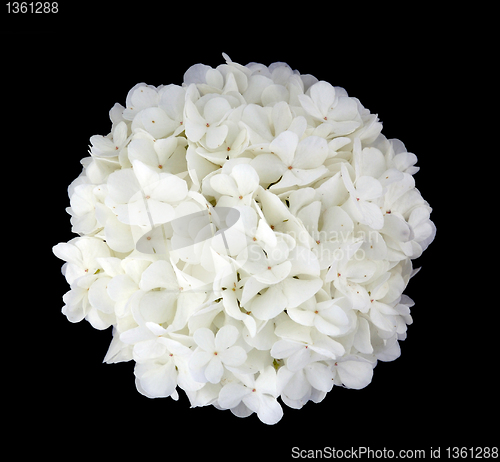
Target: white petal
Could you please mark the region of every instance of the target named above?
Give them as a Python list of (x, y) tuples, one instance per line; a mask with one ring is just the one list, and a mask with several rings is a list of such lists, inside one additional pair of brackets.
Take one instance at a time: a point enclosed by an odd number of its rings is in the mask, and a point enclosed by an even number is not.
[(226, 195), (234, 197), (238, 197), (238, 189), (236, 184), (234, 180), (231, 176), (222, 173), (212, 176), (210, 179), (210, 185), (214, 190), (223, 195)]
[(186, 181), (174, 175), (166, 173), (159, 174), (159, 182), (154, 185), (154, 188), (151, 192), (151, 197), (163, 202), (174, 203), (183, 200), (187, 196), (188, 190)]
[(210, 66), (203, 64), (199, 63), (192, 66), (184, 73), (184, 77), (183, 79), (185, 84), (188, 85), (193, 84), (206, 83), (206, 75), (208, 71), (212, 69)]
[[(300, 400), (306, 396), (306, 395), (311, 393), (311, 385), (306, 378), (304, 370), (301, 370), (293, 372), (292, 370), (293, 375), (290, 379), (284, 391), (284, 396), (291, 400)], [(280, 368), (279, 372), (283, 369), (287, 369), (286, 365), (285, 367)]]
[(372, 200), (381, 196), (383, 191), (383, 189), (379, 181), (372, 177), (366, 176), (360, 176), (356, 181), (356, 197), (363, 200)]
[(285, 309), (287, 305), (287, 297), (283, 294), (282, 290), (278, 288), (275, 285), (268, 288), (266, 292), (261, 295), (256, 295), (249, 304), (249, 308), (253, 315), (258, 319), (266, 321), (275, 317)]
[(338, 363), (337, 370), (342, 383), (348, 388), (359, 389), (366, 387), (371, 382), (373, 374), (373, 367), (371, 363), (359, 361), (345, 361)]
[(113, 131), (113, 142), (115, 143), (115, 147), (121, 146), (124, 145), (127, 138), (128, 128), (125, 122), (121, 121), (115, 127)]
[(294, 133), (290, 131), (285, 131), (272, 141), (269, 146), (269, 150), (280, 158), (286, 167), (291, 166), (293, 162), (295, 151), (297, 147), (299, 141), (298, 136)]
[(328, 173), (328, 169), (323, 164), (318, 167), (313, 169), (308, 169), (294, 168), (292, 171), (296, 179), (296, 184), (301, 186), (305, 186), (309, 185), (321, 177), (326, 175)]
[(319, 362), (315, 362), (310, 364), (305, 367), (305, 372), (307, 379), (312, 386), (317, 389), (324, 392), (328, 392), (332, 389), (333, 385), (333, 378), (334, 374), (331, 369), (331, 368), (326, 365)]
[(213, 353), (212, 353), (205, 351), (200, 350), (196, 350), (192, 355), (190, 358), (189, 362), (189, 366), (193, 369), (198, 369), (208, 364), (214, 356)]
[(333, 323), (328, 321), (322, 317), (321, 316), (317, 316), (314, 321), (314, 325), (318, 330), (320, 332), (327, 335), (332, 336), (336, 336), (341, 335), (342, 331), (338, 326)]
[(163, 323), (169, 321), (173, 316), (174, 305), (179, 293), (174, 293), (164, 290), (159, 291), (152, 291), (145, 293), (140, 302), (140, 314), (145, 321), (150, 321), (156, 323)]
[(252, 393), (251, 389), (239, 383), (230, 382), (225, 385), (221, 390), (219, 394), (218, 401), (219, 406), (225, 409), (230, 409), (236, 407), (242, 400), (246, 396)]
[(264, 395), (260, 397), (261, 403), (257, 414), (260, 420), (264, 423), (269, 425), (273, 425), (280, 421), (283, 416), (283, 410), (281, 406), (275, 398), (268, 395)]
[(239, 335), (238, 329), (234, 326), (230, 325), (226, 325), (221, 328), (217, 333), (215, 337), (215, 351), (224, 350), (228, 348), (235, 343)]
[(115, 157), (118, 153), (115, 144), (109, 138), (98, 135), (93, 135), (90, 139), (92, 146), (91, 150), (92, 154), (97, 156), (104, 157)]
[(195, 123), (188, 119), (187, 118), (184, 125), (185, 127), (185, 133), (189, 141), (197, 142), (204, 136), (207, 130), (206, 124), (199, 124)]
[(259, 176), (253, 167), (247, 164), (239, 164), (234, 166), (231, 172), (231, 175), (237, 183), (239, 192), (242, 195), (246, 195), (254, 192), (259, 184)]
[(332, 122), (332, 130), (335, 136), (340, 136), (347, 135), (353, 132), (361, 125), (360, 122), (352, 121), (345, 121), (341, 122)]
[(152, 107), (146, 109), (141, 112), (141, 120), (146, 130), (155, 138), (163, 138), (173, 133), (173, 132), (177, 127), (178, 123), (168, 117), (166, 113), (161, 109), (157, 107)]
[(315, 312), (298, 308), (291, 308), (286, 311), (291, 319), (299, 324), (306, 326), (314, 326)]
[[(391, 215), (387, 214), (384, 218), (384, 225), (380, 232), (391, 237), (393, 239), (400, 242), (406, 242), (410, 239), (411, 233), (410, 227), (408, 223), (403, 219), (395, 215)], [(411, 215), (410, 218), (409, 223), (413, 226), (411, 222)]]
[(138, 391), (147, 396), (152, 398), (161, 397), (167, 397), (174, 393), (177, 385), (177, 372), (173, 361), (169, 361), (166, 365), (158, 365), (154, 364), (150, 365), (144, 365), (137, 364), (134, 373), (138, 380)]
[(302, 345), (302, 347), (298, 349), (295, 353), (288, 357), (287, 362), (287, 367), (292, 371), (297, 371), (301, 369), (307, 365), (310, 361), (311, 357), (311, 351), (307, 345)]
[(160, 177), (158, 173), (154, 171), (150, 168), (144, 163), (138, 160), (134, 160), (132, 163), (134, 173), (141, 188), (146, 188), (154, 186), (158, 184)]
[(136, 192), (140, 190), (139, 184), (134, 174), (133, 169), (123, 169), (112, 173), (108, 178), (107, 185), (108, 183), (108, 198), (109, 198), (118, 203), (126, 204)]
[(376, 205), (372, 203), (364, 201), (360, 201), (358, 204), (359, 209), (361, 213), (360, 221), (376, 230), (381, 229), (384, 223), (384, 217), (380, 208)]
[(206, 123), (205, 119), (201, 116), (196, 106), (191, 100), (187, 99), (186, 101), (185, 110), (186, 117), (185, 124), (185, 133), (189, 140), (196, 142), (200, 140), (207, 131)]
[(355, 196), (356, 192), (352, 181), (349, 173), (344, 163), (342, 163), (341, 168), (341, 173), (342, 179), (346, 188), (352, 196)]
[[(178, 142), (178, 138), (173, 136), (163, 139), (157, 139), (153, 144), (154, 149), (158, 157), (159, 164), (162, 165), (170, 159), (178, 147), (180, 143)], [(129, 158), (130, 156), (130, 146), (129, 148)]]
[(255, 382), (255, 386), (260, 393), (270, 394), (277, 397), (277, 374), (275, 369), (273, 366), (269, 366), (262, 370), (259, 376)]
[(158, 157), (152, 143), (149, 139), (133, 139), (128, 146), (128, 156), (130, 161), (138, 160), (148, 165), (153, 166), (158, 165)]
[(150, 330), (142, 326), (133, 328), (121, 333), (119, 336), (120, 341), (126, 344), (134, 345), (134, 344), (148, 340), (152, 338), (152, 334)]
[(114, 216), (106, 221), (105, 232), (106, 241), (110, 248), (118, 252), (129, 252), (134, 249), (135, 245), (130, 226), (121, 222)]
[(373, 354), (373, 348), (371, 343), (370, 330), (370, 325), (368, 321), (364, 318), (358, 316), (358, 328), (354, 337), (353, 346), (360, 352), (366, 354)]
[(354, 99), (346, 96), (340, 96), (337, 103), (333, 109), (328, 114), (328, 118), (334, 119), (336, 121), (354, 121), (358, 116), (358, 105)]
[(166, 288), (172, 290), (178, 289), (178, 283), (173, 269), (171, 263), (164, 260), (160, 260), (153, 263), (143, 272), (139, 286), (143, 291), (149, 291), (155, 288)]
[(141, 361), (149, 359), (157, 358), (163, 355), (166, 351), (166, 346), (160, 342), (159, 342), (157, 338), (152, 339), (148, 340), (137, 343), (134, 347), (133, 351), (134, 359), (137, 361)]
[(304, 346), (303, 344), (296, 342), (291, 341), (283, 339), (276, 342), (273, 346), (270, 353), (273, 358), (282, 359), (287, 358), (296, 352)]
[(213, 356), (207, 366), (205, 370), (205, 376), (208, 381), (214, 384), (220, 382), (224, 371), (221, 360), (218, 356), (212, 355)]
[(212, 353), (215, 351), (215, 347), (214, 334), (210, 329), (206, 328), (198, 328), (194, 333), (193, 337), (197, 345), (204, 350)]
[(289, 92), (284, 86), (280, 85), (268, 85), (263, 91), (261, 96), (262, 104), (265, 106), (272, 106), (277, 103), (284, 101), (288, 101), (289, 97)]
[(205, 118), (209, 125), (215, 124), (220, 122), (224, 117), (231, 109), (229, 102), (224, 98), (220, 97), (216, 97), (209, 100), (205, 105), (204, 110), (204, 114)]
[[(261, 104), (261, 97), (262, 93), (267, 86), (273, 85), (273, 81), (269, 78), (265, 76), (257, 74), (253, 74), (249, 79), (248, 83), (248, 87), (243, 94), (243, 96), (248, 103), (254, 103)], [(246, 108), (250, 107), (253, 112), (256, 107), (261, 107), (254, 104), (249, 104)], [(245, 107), (245, 111), (247, 110)]]
[(280, 158), (275, 155), (271, 154), (260, 154), (250, 161), (250, 165), (255, 169), (258, 174), (261, 184), (266, 186), (271, 183), (274, 182), (280, 178), (286, 170), (286, 167)]
[(242, 306), (243, 306), (253, 298), (256, 294), (262, 290), (267, 287), (267, 285), (258, 281), (254, 277), (248, 279), (244, 285), (242, 294), (240, 302)]
[(182, 115), (185, 102), (185, 96), (186, 92), (185, 89), (177, 85), (171, 84), (162, 88), (159, 93), (160, 95), (160, 101), (158, 105), (162, 108), (171, 119), (176, 120), (182, 120)]
[(127, 275), (123, 274), (115, 277), (108, 283), (107, 290), (109, 296), (112, 300), (117, 301), (121, 300), (126, 299), (132, 295), (138, 288), (137, 284)]
[(243, 348), (238, 346), (233, 346), (219, 354), (220, 358), (225, 365), (235, 367), (242, 365), (247, 359), (247, 354)]
[(78, 265), (82, 264), (81, 255), (81, 251), (75, 246), (69, 243), (59, 243), (52, 248), (53, 253), (62, 260)]
[(336, 239), (344, 241), (349, 237), (353, 230), (354, 226), (353, 221), (349, 215), (340, 206), (333, 206), (324, 211), (322, 216), (323, 220), (323, 226), (322, 231), (326, 233), (327, 239)]
[(319, 291), (323, 284), (321, 279), (317, 278), (310, 280), (303, 280), (291, 278), (288, 278), (280, 283), (283, 287), (283, 291), (288, 301), (287, 307), (294, 308), (310, 298)]
[(114, 313), (114, 308), (115, 302), (108, 296), (107, 289), (107, 285), (112, 278), (106, 277), (101, 277), (94, 282), (89, 289), (88, 298), (89, 296), (89, 301), (92, 306), (105, 313)]
[(329, 83), (324, 81), (320, 81), (315, 84), (309, 89), (309, 93), (313, 102), (318, 109), (322, 116), (325, 116), (331, 109), (334, 105), (337, 97), (335, 88)]
[(321, 166), (324, 162), (328, 154), (328, 146), (325, 139), (317, 136), (309, 136), (300, 142), (297, 147), (293, 164), (294, 167), (304, 169), (315, 168)]
[(139, 85), (133, 92), (131, 96), (131, 101), (135, 108), (136, 109), (142, 109), (150, 107), (157, 105), (159, 99), (159, 95), (154, 87), (143, 85)]
[(206, 144), (209, 149), (216, 149), (221, 146), (224, 142), (228, 133), (228, 126), (224, 124), (219, 126), (213, 126), (209, 127), (206, 133)]
[(345, 312), (341, 307), (337, 305), (327, 301), (328, 302), (322, 302), (318, 304), (318, 310), (320, 310), (320, 316), (330, 323), (339, 326), (344, 326), (349, 323), (349, 319)]
[[(168, 222), (175, 218), (175, 212), (173, 207), (169, 204), (152, 199), (151, 199), (146, 202), (151, 219), (153, 225), (163, 224)], [(152, 225), (148, 218), (147, 222), (145, 219), (142, 223), (148, 225)], [(138, 224), (139, 222), (134, 223)]]

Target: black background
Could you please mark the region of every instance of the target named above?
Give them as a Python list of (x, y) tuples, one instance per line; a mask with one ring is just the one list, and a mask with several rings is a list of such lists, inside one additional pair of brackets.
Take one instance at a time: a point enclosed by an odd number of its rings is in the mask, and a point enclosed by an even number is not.
[[(288, 459), (294, 446), (305, 449), (357, 447), (419, 449), (453, 446), (493, 446), (493, 421), (489, 419), (498, 411), (497, 387), (487, 317), (476, 314), (483, 308), (469, 300), (471, 257), (460, 253), (453, 238), (464, 238), (456, 229), (455, 184), (460, 153), (453, 139), (460, 139), (462, 100), (456, 97), (460, 74), (459, 41), (441, 30), (441, 20), (413, 20), (407, 15), (368, 17), (359, 22), (357, 13), (344, 14), (333, 8), (314, 18), (287, 10), (270, 19), (261, 11), (253, 11), (251, 27), (237, 12), (225, 13), (202, 27), (191, 18), (204, 16), (203, 10), (172, 14), (157, 9), (137, 18), (120, 10), (105, 16), (89, 13), (78, 27), (78, 14), (29, 23), (18, 16), (2, 35), (3, 92), (4, 136), (10, 147), (2, 150), (4, 172), (17, 181), (17, 190), (5, 192), (7, 214), (3, 218), (15, 257), (5, 257), (15, 274), (16, 300), (11, 308), (18, 346), (6, 354), (10, 391), (5, 396), (21, 403), (11, 428), (15, 434), (42, 435), (37, 450), (64, 454), (67, 441), (76, 452), (117, 454), (137, 450), (145, 457), (166, 458), (176, 450), (187, 456), (217, 455), (229, 445), (234, 451), (226, 456), (263, 455)], [(74, 238), (65, 208), (69, 205), (66, 188), (81, 171), (80, 159), (86, 156), (90, 135), (110, 132), (109, 110), (116, 101), (124, 104), (128, 90), (138, 82), (156, 85), (181, 82), (184, 71), (198, 61), (215, 67), (223, 62), (222, 51), (238, 63), (286, 61), (292, 68), (345, 88), (383, 121), (386, 137), (401, 139), (418, 157), (417, 187), (434, 209), (432, 218), (437, 227), (437, 239), (414, 265), (423, 270), (411, 280), (406, 292), (415, 301), (407, 341), (401, 342), (402, 356), (394, 362), (377, 364), (372, 383), (361, 391), (335, 387), (320, 404), (309, 403), (300, 411), (285, 407), (283, 419), (273, 427), (262, 424), (255, 415), (243, 420), (212, 407), (191, 409), (182, 390), (180, 400), (145, 398), (134, 389), (133, 362), (108, 365), (102, 363), (112, 332), (94, 330), (86, 321), (71, 325), (60, 311), (68, 286), (60, 271), (61, 262), (51, 252), (52, 245)], [(26, 202), (19, 200), (24, 193), (32, 199)], [(287, 20), (286, 13), (293, 13), (293, 20)]]

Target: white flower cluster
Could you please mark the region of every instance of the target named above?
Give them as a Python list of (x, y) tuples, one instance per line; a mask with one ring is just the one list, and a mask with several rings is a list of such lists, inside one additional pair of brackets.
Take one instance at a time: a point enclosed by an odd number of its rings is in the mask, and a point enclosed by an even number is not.
[(137, 389), (147, 397), (178, 397), (177, 386), (184, 390), (193, 406), (213, 405), (243, 418), (255, 412), (266, 425), (278, 422), (284, 413), (278, 400), (297, 410), (310, 400), (320, 402), (335, 384), (358, 389), (370, 384), (376, 360), (391, 361), (400, 355), (398, 340), (405, 339), (413, 301), (402, 293), (413, 273), (411, 259), (418, 258), (435, 236), (435, 227), (429, 218), (431, 209), (415, 187), (416, 158), (400, 141), (385, 139), (379, 119), (343, 89), (292, 70), (286, 63), (239, 65), (224, 55), (226, 63), (214, 68), (197, 63), (185, 73), (183, 85), (150, 86), (142, 83), (129, 90), (125, 107), (117, 104), (109, 111), (113, 129), (108, 136), (91, 136), (90, 157), (83, 158), (83, 172), (69, 187), (71, 224), (79, 237), (53, 247), (55, 255), (65, 261), (63, 272), (72, 289), (64, 295), (63, 312), (72, 323), (85, 319), (98, 330), (113, 326), (113, 339), (104, 361), (110, 363), (134, 360)]

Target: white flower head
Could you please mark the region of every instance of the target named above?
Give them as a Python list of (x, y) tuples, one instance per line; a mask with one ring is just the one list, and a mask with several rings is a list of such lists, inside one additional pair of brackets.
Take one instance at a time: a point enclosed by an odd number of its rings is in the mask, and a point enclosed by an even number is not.
[(264, 424), (276, 424), (283, 416), (283, 405), (300, 410), (309, 400), (318, 403), (337, 386), (360, 389), (370, 384), (377, 360), (392, 361), (402, 353), (398, 343), (407, 337), (413, 303), (403, 292), (415, 271), (412, 264), (434, 240), (436, 229), (430, 218), (432, 209), (415, 187), (416, 157), (398, 140), (388, 140), (381, 132), (383, 124), (344, 89), (300, 73), (284, 63), (240, 65), (224, 54), (224, 62), (215, 68), (199, 63), (186, 70), (183, 83), (154, 86), (138, 82), (125, 97), (125, 105), (115, 104), (109, 113), (112, 124), (109, 134), (90, 137), (90, 156), (82, 160), (83, 171), (68, 188), (72, 230), (79, 236), (53, 247), (54, 254), (65, 262), (61, 270), (71, 289), (64, 295), (62, 312), (72, 323), (86, 319), (95, 329), (113, 328), (113, 338), (104, 362), (135, 361), (136, 390), (149, 398), (170, 397), (177, 400), (182, 389), (193, 407), (212, 405), (244, 418), (254, 413)]

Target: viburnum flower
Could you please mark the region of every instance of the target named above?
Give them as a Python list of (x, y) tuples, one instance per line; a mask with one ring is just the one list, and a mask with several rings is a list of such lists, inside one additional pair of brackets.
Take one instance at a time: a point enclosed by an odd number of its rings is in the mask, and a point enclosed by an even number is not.
[(433, 241), (436, 229), (430, 218), (432, 209), (415, 187), (416, 157), (399, 141), (382, 135), (382, 122), (344, 89), (291, 69), (286, 63), (239, 65), (224, 54), (225, 63), (215, 68), (197, 63), (185, 72), (183, 83), (154, 86), (138, 82), (125, 97), (125, 107), (117, 103), (110, 109), (111, 133), (91, 136), (89, 156), (82, 160), (83, 170), (68, 188), (70, 221), (77, 238), (53, 246), (53, 253), (65, 262), (61, 270), (71, 288), (63, 297), (63, 313), (72, 323), (86, 319), (96, 329), (112, 328), (112, 341), (104, 359), (107, 364), (134, 360), (137, 391), (150, 398), (169, 397), (177, 400), (182, 389), (193, 407), (211, 405), (243, 418), (255, 413), (264, 424), (276, 424), (283, 416), (283, 405), (300, 410), (309, 400), (319, 404), (336, 385), (360, 390), (371, 382), (377, 361), (391, 361), (400, 356), (399, 341), (406, 339), (413, 301), (403, 293), (415, 271), (412, 264)]
[(351, 133), (361, 125), (361, 116), (355, 100), (348, 97), (343, 89), (334, 87), (329, 83), (320, 81), (310, 87), (308, 94), (298, 96), (300, 102), (305, 111), (317, 121), (331, 125), (331, 128), (337, 136)]
[(256, 412), (260, 420), (267, 424), (275, 424), (283, 417), (283, 411), (276, 399), (277, 393), (277, 389), (276, 372), (272, 366), (269, 366), (261, 371), (255, 380), (251, 374), (245, 374), (240, 376), (240, 382), (231, 382), (226, 384), (221, 390), (219, 396), (219, 405), (224, 409), (230, 409), (235, 415), (243, 417), (250, 415), (252, 412)]
[(128, 136), (128, 128), (125, 122), (119, 122), (113, 129), (112, 133), (106, 137), (99, 135), (95, 135), (90, 138), (91, 146), (91, 154), (100, 157), (114, 157), (120, 154), (119, 152), (126, 144)]
[(237, 328), (231, 325), (226, 325), (221, 328), (216, 335), (208, 328), (199, 328), (195, 333), (193, 338), (198, 347), (193, 353), (190, 359), (190, 367), (196, 370), (203, 369), (205, 380), (200, 381), (208, 381), (212, 383), (219, 383), (224, 372), (224, 367), (234, 367), (242, 365), (246, 361), (247, 355), (243, 348), (234, 344), (239, 336), (239, 332)]
[(254, 168), (247, 164), (235, 164), (229, 174), (223, 173), (215, 175), (210, 178), (210, 184), (213, 190), (220, 195), (217, 201), (218, 207), (226, 207), (249, 206), (252, 202), (252, 197), (259, 185), (259, 177)]
[(307, 186), (329, 171), (324, 165), (328, 152), (327, 142), (324, 138), (309, 136), (300, 142), (297, 134), (291, 131), (285, 131), (272, 141), (267, 148), (271, 154), (267, 156), (261, 154), (250, 164), (256, 169), (260, 176), (272, 183), (271, 190), (289, 189), (294, 186)]

